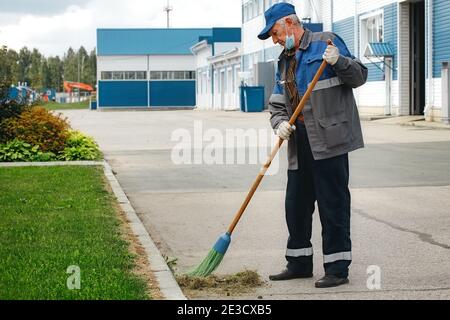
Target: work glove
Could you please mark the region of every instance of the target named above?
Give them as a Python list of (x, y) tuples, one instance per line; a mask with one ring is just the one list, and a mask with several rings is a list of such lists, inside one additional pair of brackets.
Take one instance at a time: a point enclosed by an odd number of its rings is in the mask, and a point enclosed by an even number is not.
[(338, 60), (340, 55), (340, 51), (339, 50), (336, 46), (332, 45), (328, 45), (324, 53), (323, 58), (328, 64), (332, 65), (332, 66), (336, 64)]
[(296, 128), (293, 124), (292, 127), (288, 121), (284, 121), (286, 122), (282, 122), (278, 128), (277, 133), (278, 136), (282, 139), (287, 141), (289, 140), (291, 135), (296, 129)]

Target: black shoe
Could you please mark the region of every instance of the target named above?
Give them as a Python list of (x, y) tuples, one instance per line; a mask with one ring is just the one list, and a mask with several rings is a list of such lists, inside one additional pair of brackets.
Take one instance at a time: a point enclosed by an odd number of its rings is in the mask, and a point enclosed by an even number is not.
[(315, 285), (316, 288), (327, 288), (336, 287), (344, 284), (348, 284), (349, 282), (348, 278), (340, 278), (334, 275), (325, 275), (325, 276), (316, 282)]
[(269, 278), (272, 281), (282, 281), (296, 279), (301, 279), (312, 278), (313, 276), (313, 274), (311, 273), (307, 274), (295, 273), (291, 271), (288, 269), (287, 269), (278, 274), (274, 275), (270, 275)]

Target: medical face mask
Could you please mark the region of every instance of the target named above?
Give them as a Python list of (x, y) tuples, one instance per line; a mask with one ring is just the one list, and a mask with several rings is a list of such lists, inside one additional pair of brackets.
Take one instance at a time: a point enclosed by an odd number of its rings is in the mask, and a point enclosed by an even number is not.
[(295, 37), (293, 32), (289, 37), (287, 27), (286, 25), (286, 36), (285, 47), (287, 50), (291, 50), (294, 49), (295, 45)]

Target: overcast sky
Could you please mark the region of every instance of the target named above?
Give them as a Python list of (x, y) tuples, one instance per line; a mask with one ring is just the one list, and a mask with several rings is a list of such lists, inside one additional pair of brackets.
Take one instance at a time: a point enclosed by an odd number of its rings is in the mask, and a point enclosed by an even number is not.
[[(35, 47), (47, 56), (54, 55), (62, 55), (70, 46), (77, 48), (82, 45), (91, 50), (96, 46), (96, 28), (141, 28), (166, 27), (166, 13), (162, 10), (167, 4), (167, 0), (0, 0), (0, 45), (4, 45), (17, 50), (24, 46), (31, 48)], [(241, 0), (169, 0), (174, 10), (171, 14), (171, 26), (176, 28), (193, 27), (241, 27)]]

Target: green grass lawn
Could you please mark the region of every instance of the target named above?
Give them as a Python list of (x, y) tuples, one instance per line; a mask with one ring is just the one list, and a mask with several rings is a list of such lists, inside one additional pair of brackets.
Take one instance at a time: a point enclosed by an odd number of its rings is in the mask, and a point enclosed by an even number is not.
[(89, 100), (85, 101), (84, 101), (77, 103), (64, 103), (48, 102), (42, 105), (42, 107), (46, 108), (48, 110), (61, 110), (80, 109), (89, 109)]
[[(129, 244), (122, 238), (121, 225), (117, 211), (114, 207), (114, 198), (105, 188), (102, 169), (95, 167), (46, 167), (42, 168), (0, 168), (0, 299), (51, 299), (95, 299), (149, 299), (147, 283), (132, 272), (135, 267), (135, 257), (128, 252)], [(78, 266), (80, 270), (81, 288), (77, 290), (68, 290), (67, 281), (72, 274), (67, 273), (68, 266)]]

